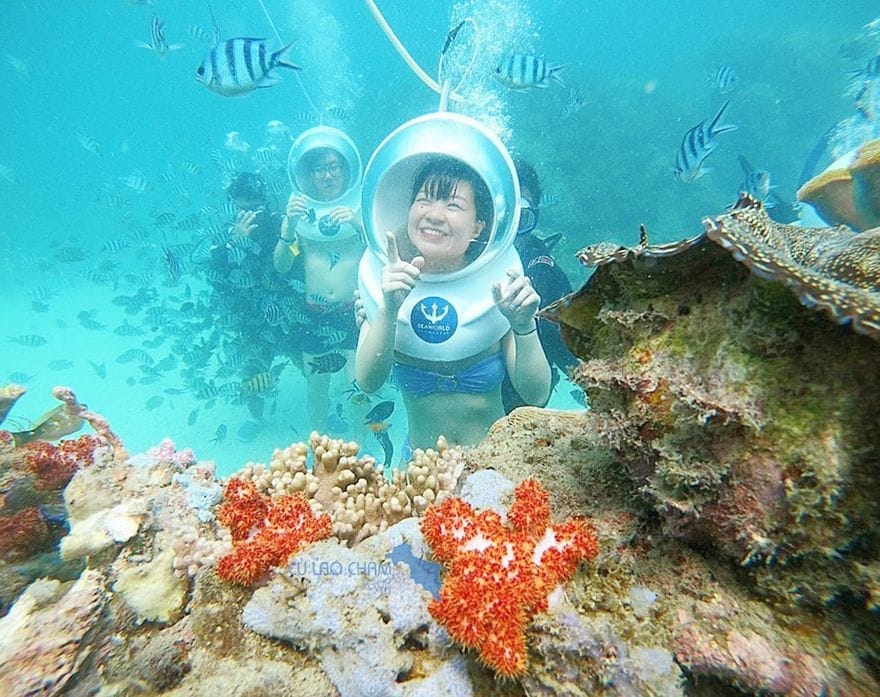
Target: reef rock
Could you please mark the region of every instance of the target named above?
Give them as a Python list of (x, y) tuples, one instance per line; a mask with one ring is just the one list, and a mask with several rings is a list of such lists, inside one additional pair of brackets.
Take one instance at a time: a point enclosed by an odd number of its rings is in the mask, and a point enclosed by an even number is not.
[(63, 694), (68, 683), (75, 682), (76, 676), (95, 650), (93, 639), (105, 628), (100, 616), (106, 602), (103, 576), (98, 572), (87, 570), (74, 582), (65, 585), (53, 580), (37, 580), (21, 595), (5, 617), (0, 622), (0, 684), (6, 697)]
[[(583, 361), (572, 375), (588, 395), (591, 411), (579, 417), (582, 435), (577, 439), (576, 419), (559, 419), (578, 464), (601, 483), (615, 484), (614, 469), (625, 475), (645, 510), (635, 514), (659, 516), (663, 533), (737, 569), (747, 588), (790, 612), (800, 612), (801, 638), (782, 629), (771, 653), (777, 661), (762, 674), (736, 674), (731, 664), (744, 665), (742, 656), (761, 653), (754, 637), (762, 628), (731, 627), (721, 638), (703, 632), (698, 651), (683, 650), (693, 630), (676, 629), (676, 658), (698, 675), (704, 662), (713, 666), (707, 673), (747, 691), (774, 694), (848, 693), (866, 671), (857, 655), (880, 656), (880, 638), (874, 616), (880, 548), (880, 503), (876, 496), (880, 450), (880, 259), (875, 232), (857, 234), (841, 229), (804, 229), (770, 222), (759, 204), (744, 197), (733, 212), (705, 223), (707, 232), (672, 244), (651, 246), (645, 238), (633, 249), (600, 245), (582, 251), (581, 260), (598, 267), (584, 287), (552, 309), (572, 350)], [(532, 444), (555, 445), (554, 419), (516, 410), (510, 417)], [(835, 659), (814, 642), (832, 609), (846, 645)], [(528, 458), (539, 472), (547, 457), (533, 445)], [(836, 322), (812, 310), (826, 308)], [(713, 641), (729, 649), (710, 652)], [(514, 447), (528, 450), (521, 439)]]
[[(470, 694), (470, 683), (464, 663), (451, 652), (444, 654), (449, 644), (444, 632), (433, 622), (426, 609), (431, 594), (412, 579), (408, 565), (391, 563), (385, 556), (403, 542), (410, 544), (416, 554), (423, 554), (424, 545), (415, 519), (406, 519), (351, 549), (331, 541), (313, 544), (299, 554), (265, 586), (256, 590), (242, 613), (242, 621), (251, 630), (307, 649), (316, 656), (325, 672), (343, 697), (371, 694), (393, 696)], [(423, 676), (438, 672), (444, 677), (443, 689), (434, 676), (428, 684)]]

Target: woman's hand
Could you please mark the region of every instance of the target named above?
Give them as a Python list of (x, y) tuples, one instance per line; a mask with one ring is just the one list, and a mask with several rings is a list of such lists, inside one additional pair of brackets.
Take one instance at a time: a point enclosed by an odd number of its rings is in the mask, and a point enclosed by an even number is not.
[(326, 217), (327, 221), (329, 224), (338, 226), (344, 223), (349, 223), (353, 221), (355, 216), (353, 211), (349, 208), (345, 207), (336, 207), (329, 212)]
[(420, 276), (421, 269), (425, 266), (425, 259), (418, 255), (409, 263), (400, 258), (396, 239), (393, 233), (386, 232), (388, 262), (382, 271), (381, 280), (381, 286), (384, 298), (385, 312), (391, 317), (395, 317), (406, 298), (413, 289)]
[(293, 193), (289, 198), (285, 212), (290, 222), (295, 227), (298, 222), (302, 220), (306, 220), (309, 216), (309, 207), (305, 195)]
[(535, 317), (541, 301), (540, 297), (532, 286), (529, 277), (522, 275), (516, 268), (507, 270), (508, 281), (503, 285), (499, 283), (494, 284), (492, 288), (493, 298), (499, 310), (508, 320), (514, 332), (520, 334), (528, 332), (534, 327)]

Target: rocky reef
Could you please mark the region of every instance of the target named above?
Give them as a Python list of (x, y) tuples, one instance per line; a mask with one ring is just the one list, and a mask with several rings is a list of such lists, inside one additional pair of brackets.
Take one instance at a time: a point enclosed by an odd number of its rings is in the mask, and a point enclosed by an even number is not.
[[(5, 617), (0, 618), (0, 684), (7, 695), (311, 695), (433, 697), (444, 695), (738, 697), (743, 695), (866, 696), (880, 693), (880, 503), (876, 497), (880, 457), (880, 346), (876, 331), (878, 281), (863, 240), (841, 232), (829, 246), (852, 263), (812, 258), (804, 239), (824, 236), (769, 223), (749, 201), (679, 243), (651, 246), (646, 235), (632, 248), (603, 245), (584, 250), (581, 259), (598, 267), (585, 286), (551, 310), (581, 363), (572, 375), (588, 395), (590, 409), (564, 412), (522, 407), (496, 423), (480, 446), (464, 451), (439, 443), (388, 479), (359, 446), (319, 434), (274, 452), (268, 463), (247, 462), (230, 480), (217, 479), (212, 464), (167, 440), (131, 458), (105, 422), (60, 390), (71, 425), (88, 422), (96, 433), (61, 442), (48, 427), (25, 444), (0, 431), (0, 520)], [(8, 391), (3, 414), (14, 405), (15, 389)]]

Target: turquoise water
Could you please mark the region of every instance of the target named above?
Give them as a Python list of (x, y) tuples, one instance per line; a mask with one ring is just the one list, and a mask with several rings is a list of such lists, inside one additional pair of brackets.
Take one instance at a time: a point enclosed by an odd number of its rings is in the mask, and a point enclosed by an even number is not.
[[(205, 341), (212, 332), (208, 324), (181, 337), (180, 305), (207, 292), (203, 275), (185, 263), (180, 279), (172, 282), (163, 259), (163, 246), (186, 256), (205, 227), (227, 223), (222, 214), (202, 212), (224, 203), (223, 172), (235, 154), (224, 147), (227, 133), (237, 130), (253, 150), (264, 143), (266, 122), (280, 118), (296, 133), (309, 126), (308, 105), (345, 110), (343, 126), (355, 140), (365, 161), (384, 136), (404, 121), (437, 108), (437, 96), (414, 76), (376, 25), (362, 2), (342, 1), (264, 2), (283, 40), (296, 40), (290, 59), (303, 66), (302, 81), (282, 70), (283, 83), (235, 99), (212, 94), (195, 80), (195, 71), (210, 47), (213, 31), (206, 3), (104, 1), (97, 3), (4, 2), (0, 72), (4, 118), (0, 149), (0, 240), (2, 251), (0, 382), (18, 382), (29, 389), (10, 417), (23, 425), (53, 406), (51, 386), (69, 384), (89, 407), (107, 416), (132, 452), (142, 451), (167, 436), (229, 473), (250, 460), (268, 461), (272, 450), (308, 435), (303, 378), (293, 365), (284, 370), (257, 433), (236, 434), (251, 417), (246, 407), (219, 396), (209, 407), (182, 375), (185, 346)], [(467, 16), (476, 19), (477, 34), (462, 32), (458, 59), (470, 59), (464, 48), (479, 44), (476, 68), (461, 87), (481, 100), (467, 112), (492, 124), (510, 147), (533, 162), (553, 203), (542, 210), (540, 234), (564, 233), (556, 254), (576, 288), (587, 276), (573, 256), (582, 246), (603, 240), (636, 243), (639, 223), (645, 223), (656, 243), (696, 233), (702, 216), (717, 213), (734, 200), (743, 176), (737, 154), (770, 171), (779, 192), (792, 197), (809, 151), (825, 128), (854, 113), (852, 99), (844, 95), (847, 72), (866, 63), (840, 51), (877, 14), (876, 3), (660, 2), (420, 2), (380, 0), (379, 7), (415, 60), (433, 77), (447, 31)], [(708, 159), (712, 173), (685, 185), (672, 178), (675, 155), (685, 131), (717, 111), (726, 97), (732, 100), (725, 120), (738, 126)], [(514, 50), (568, 65), (563, 74), (566, 85), (521, 93), (509, 91), (488, 76), (498, 57)], [(258, 1), (212, 2), (223, 38), (275, 34)], [(162, 58), (135, 43), (149, 41), (151, 16), (162, 17), (168, 42), (184, 45)], [(734, 93), (721, 95), (706, 83), (706, 76), (721, 64), (733, 66), (741, 79)], [(133, 348), (143, 348), (163, 369), (149, 372), (118, 358)], [(580, 89), (585, 105), (568, 119), (561, 118), (571, 87)], [(128, 313), (118, 299), (143, 290), (149, 298), (139, 310)], [(389, 433), (399, 442), (406, 430), (402, 408), (396, 410)], [(550, 406), (575, 407), (563, 382)], [(23, 345), (6, 339), (34, 335), (46, 339), (43, 345)], [(347, 404), (341, 374), (334, 385), (334, 403)], [(161, 323), (146, 320), (151, 307), (165, 308)], [(207, 380), (217, 371), (216, 356), (203, 371)], [(221, 424), (228, 430), (222, 442), (212, 443)], [(82, 316), (107, 328), (86, 329)], [(365, 446), (378, 455), (381, 448), (368, 437)], [(132, 336), (113, 332), (121, 327), (134, 326)], [(200, 227), (183, 224), (194, 215)]]

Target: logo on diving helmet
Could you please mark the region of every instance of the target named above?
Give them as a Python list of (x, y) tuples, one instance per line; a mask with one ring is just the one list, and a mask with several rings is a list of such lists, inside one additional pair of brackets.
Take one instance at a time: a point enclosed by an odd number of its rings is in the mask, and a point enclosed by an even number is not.
[(321, 234), (327, 237), (335, 236), (340, 231), (340, 223), (331, 222), (330, 214), (321, 217), (318, 221), (318, 229)]
[(444, 342), (452, 336), (458, 327), (458, 318), (456, 310), (450, 302), (443, 298), (436, 296), (427, 296), (420, 301), (412, 308), (410, 320), (414, 333), (420, 338), (429, 343), (435, 344)]

